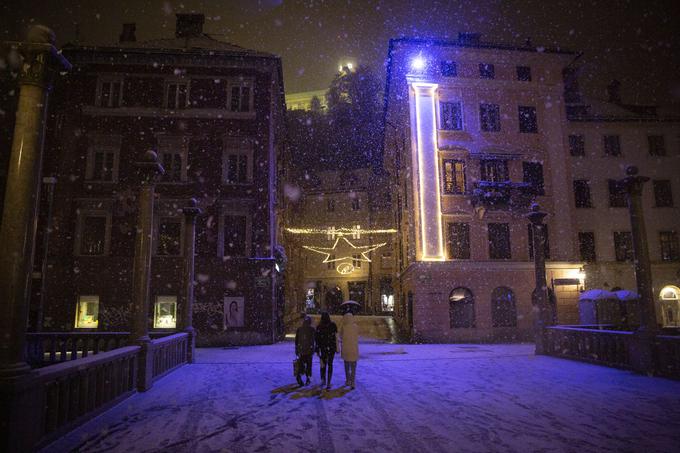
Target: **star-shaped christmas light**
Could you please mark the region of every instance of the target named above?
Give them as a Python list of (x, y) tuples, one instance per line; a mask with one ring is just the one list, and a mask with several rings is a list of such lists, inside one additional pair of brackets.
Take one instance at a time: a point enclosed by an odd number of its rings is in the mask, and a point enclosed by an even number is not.
[[(372, 262), (367, 254), (387, 244), (386, 242), (365, 246), (357, 246), (353, 244), (344, 236), (341, 236), (336, 238), (332, 247), (302, 246), (306, 249), (324, 255), (326, 255), (322, 263), (336, 262), (344, 260), (356, 260), (366, 262)], [(345, 255), (331, 259), (330, 259), (332, 252), (335, 252), (340, 241), (343, 241), (351, 247), (350, 252), (359, 252), (360, 257), (355, 257), (356, 253)]]

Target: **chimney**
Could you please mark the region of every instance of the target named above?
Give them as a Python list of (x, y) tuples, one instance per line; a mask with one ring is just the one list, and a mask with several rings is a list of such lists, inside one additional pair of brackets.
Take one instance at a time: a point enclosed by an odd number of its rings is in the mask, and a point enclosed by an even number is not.
[(613, 80), (607, 87), (608, 101), (615, 104), (621, 104), (621, 96), (620, 92), (621, 82), (617, 80)]
[(119, 42), (123, 43), (124, 42), (136, 42), (136, 23), (124, 23), (122, 31), (119, 37)]
[(465, 32), (463, 33), (459, 33), (458, 38), (459, 43), (465, 45), (479, 45), (481, 41), (481, 33), (471, 33)]
[(563, 68), (562, 76), (563, 74), (564, 92), (565, 103), (581, 103), (581, 95), (578, 82), (578, 68), (569, 67), (564, 69)]
[(202, 14), (176, 14), (176, 29), (175, 36), (178, 38), (200, 37), (203, 33), (203, 25), (206, 17)]

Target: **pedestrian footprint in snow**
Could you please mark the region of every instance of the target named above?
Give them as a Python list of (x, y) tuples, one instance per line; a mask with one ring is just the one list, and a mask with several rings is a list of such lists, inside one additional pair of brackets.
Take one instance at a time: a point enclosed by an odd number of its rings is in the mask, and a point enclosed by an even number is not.
[[(301, 386), (309, 384), (312, 372), (313, 355), (315, 350), (315, 330), (311, 324), (311, 318), (307, 316), (303, 320), (303, 325), (297, 329), (295, 340), (295, 352), (297, 357), (298, 365), (296, 377), (298, 384)], [(306, 375), (306, 382), (303, 383), (302, 378), (302, 374)]]
[(325, 385), (327, 390), (331, 389), (331, 381), (333, 370), (333, 364), (334, 356), (337, 351), (336, 338), (337, 328), (336, 324), (332, 322), (328, 312), (322, 312), (320, 323), (316, 329), (316, 352), (319, 356), (320, 363), (321, 383), (322, 389)]
[(344, 362), (345, 373), (346, 379), (345, 386), (349, 386), (354, 390), (356, 382), (356, 368), (359, 354), (358, 347), (358, 327), (352, 314), (348, 312), (343, 317), (340, 329), (341, 349), (341, 355)]

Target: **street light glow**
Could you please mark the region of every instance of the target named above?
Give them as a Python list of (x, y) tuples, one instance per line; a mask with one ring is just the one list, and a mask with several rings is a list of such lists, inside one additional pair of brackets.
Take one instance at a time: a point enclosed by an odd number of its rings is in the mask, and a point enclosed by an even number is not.
[(414, 71), (415, 70), (419, 71), (424, 69), (426, 65), (426, 61), (423, 57), (419, 55), (419, 56), (413, 58), (411, 62), (411, 67)]

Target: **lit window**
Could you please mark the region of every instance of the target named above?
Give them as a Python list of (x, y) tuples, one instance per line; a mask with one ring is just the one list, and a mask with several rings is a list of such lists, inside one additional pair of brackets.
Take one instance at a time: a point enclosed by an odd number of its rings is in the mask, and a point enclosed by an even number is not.
[(363, 258), (361, 254), (354, 254), (352, 255), (353, 261), (352, 265), (353, 263), (354, 268), (361, 268), (362, 262), (362, 258)]
[(189, 82), (171, 82), (166, 85), (166, 107), (172, 109), (183, 109), (189, 106)]
[(444, 183), (444, 194), (461, 194), (465, 193), (466, 186), (465, 177), (465, 165), (463, 161), (447, 159), (443, 161)]
[(176, 328), (177, 298), (176, 296), (157, 296), (154, 306), (154, 328), (168, 329), (172, 329)]
[(488, 182), (507, 182), (509, 178), (508, 162), (505, 160), (499, 160), (492, 159), (488, 160), (480, 160), (481, 180)]
[(665, 286), (660, 293), (660, 302), (663, 326), (666, 327), (680, 327), (680, 289), (674, 286)]
[(245, 82), (243, 83), (235, 83), (229, 85), (229, 98), (228, 103), (229, 111), (234, 112), (247, 112), (252, 111), (252, 96), (250, 84)]
[(76, 310), (75, 328), (90, 329), (94, 329), (98, 327), (99, 301), (99, 296), (91, 295), (79, 296), (79, 298)]

